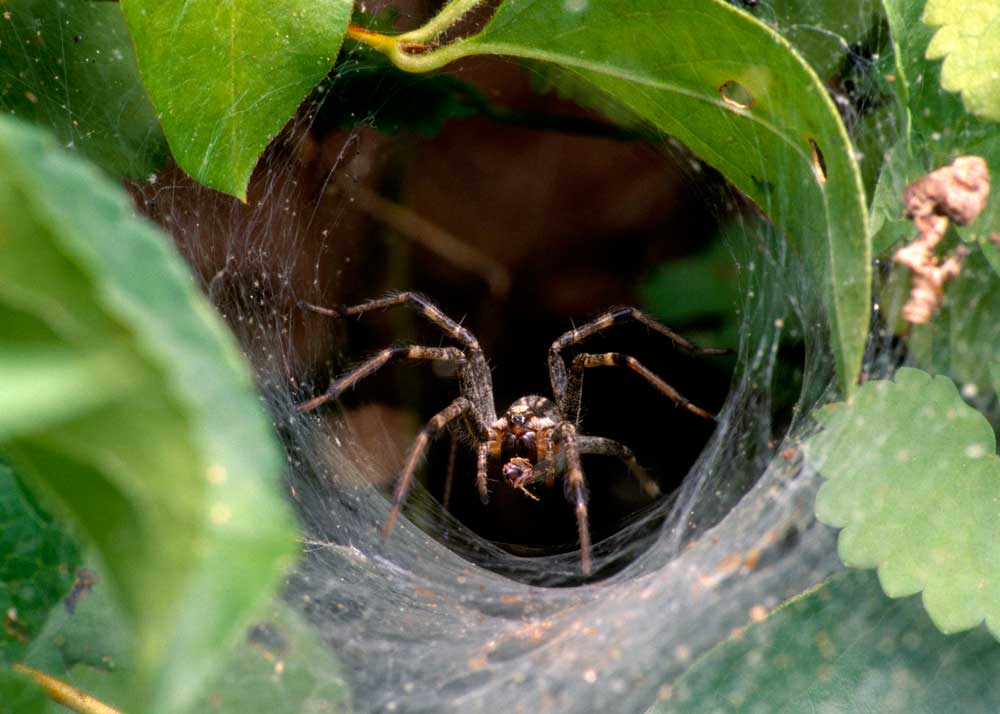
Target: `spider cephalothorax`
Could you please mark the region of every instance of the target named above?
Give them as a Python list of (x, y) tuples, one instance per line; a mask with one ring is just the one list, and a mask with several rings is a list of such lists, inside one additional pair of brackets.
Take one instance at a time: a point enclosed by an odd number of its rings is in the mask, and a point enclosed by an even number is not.
[(535, 470), (538, 465), (547, 466), (547, 456), (552, 450), (552, 438), (558, 419), (555, 403), (541, 396), (526, 396), (516, 401), (503, 416), (496, 420), (490, 427), (490, 439), (487, 444), (488, 454), (500, 464), (500, 471), (509, 485), (535, 498), (525, 487), (545, 477), (550, 485), (554, 477), (553, 469)]
[(476, 338), (420, 294), (404, 292), (351, 307), (332, 309), (302, 303), (303, 307), (334, 317), (355, 315), (408, 303), (464, 347), (425, 347), (416, 345), (387, 348), (338, 379), (323, 394), (299, 406), (299, 411), (308, 411), (328, 401), (394, 359), (446, 361), (456, 365), (461, 394), (427, 423), (413, 443), (394, 493), (392, 509), (383, 530), (386, 537), (391, 533), (416, 471), (432, 439), (446, 427), (466, 429), (477, 447), (477, 487), (483, 504), (488, 503), (488, 476), (492, 460), (506, 484), (538, 500), (527, 487), (542, 480), (550, 488), (557, 477), (563, 476), (566, 496), (575, 505), (583, 574), (590, 573), (590, 542), (587, 509), (587, 494), (580, 458), (581, 454), (604, 454), (621, 458), (651, 497), (660, 492), (638, 465), (630, 449), (612, 439), (579, 434), (580, 406), (584, 372), (591, 367), (620, 366), (636, 372), (678, 405), (702, 417), (713, 419), (712, 415), (694, 405), (632, 357), (619, 353), (577, 353), (567, 370), (562, 351), (615, 324), (637, 321), (672, 340), (677, 346), (696, 354), (725, 354), (729, 350), (700, 348), (633, 307), (617, 307), (579, 328), (566, 332), (550, 347), (548, 359), (554, 401), (538, 395), (519, 398), (499, 419), (496, 415), (490, 370)]

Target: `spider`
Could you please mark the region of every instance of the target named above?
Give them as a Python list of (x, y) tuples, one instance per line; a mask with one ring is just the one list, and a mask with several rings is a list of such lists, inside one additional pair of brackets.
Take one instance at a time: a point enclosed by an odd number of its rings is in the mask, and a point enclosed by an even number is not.
[(454, 427), (461, 420), (476, 446), (477, 462), (476, 485), (483, 505), (488, 503), (488, 476), (497, 466), (507, 484), (538, 500), (526, 487), (542, 481), (551, 488), (559, 474), (564, 478), (565, 497), (575, 506), (583, 575), (591, 573), (591, 548), (588, 521), (588, 496), (580, 458), (584, 454), (602, 454), (620, 458), (651, 496), (659, 495), (659, 488), (646, 476), (629, 448), (612, 439), (581, 434), (579, 426), (582, 387), (585, 369), (617, 365), (636, 372), (676, 404), (705, 419), (715, 420), (713, 415), (695, 405), (632, 357), (618, 352), (577, 354), (567, 368), (562, 351), (613, 325), (638, 321), (688, 352), (701, 355), (729, 354), (729, 349), (700, 348), (634, 307), (614, 307), (590, 322), (559, 337), (549, 349), (548, 364), (554, 400), (533, 394), (516, 400), (499, 419), (494, 404), (491, 373), (477, 339), (424, 296), (413, 292), (402, 292), (352, 306), (333, 309), (302, 302), (300, 307), (338, 319), (401, 305), (408, 305), (463, 347), (394, 346), (386, 348), (332, 382), (326, 392), (298, 406), (299, 413), (310, 411), (337, 397), (347, 389), (393, 360), (436, 360), (455, 364), (461, 394), (431, 418), (412, 443), (394, 492), (391, 510), (383, 529), (383, 537), (389, 537), (410, 489), (413, 477), (431, 441), (446, 427)]

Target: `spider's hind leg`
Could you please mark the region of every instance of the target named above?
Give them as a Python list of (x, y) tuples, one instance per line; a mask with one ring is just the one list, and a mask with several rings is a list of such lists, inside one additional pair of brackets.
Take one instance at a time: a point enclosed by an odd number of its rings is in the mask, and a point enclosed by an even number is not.
[(581, 551), (581, 568), (583, 576), (589, 576), (591, 572), (591, 545), (588, 520), (588, 495), (581, 462), (576, 427), (568, 422), (562, 422), (556, 427), (560, 446), (566, 458), (565, 489), (566, 498), (574, 505), (578, 527), (578, 535)]
[(624, 445), (610, 438), (582, 435), (577, 437), (578, 449), (580, 454), (591, 454), (612, 456), (621, 460), (636, 479), (643, 491), (653, 499), (662, 494), (659, 486), (639, 464), (631, 450)]

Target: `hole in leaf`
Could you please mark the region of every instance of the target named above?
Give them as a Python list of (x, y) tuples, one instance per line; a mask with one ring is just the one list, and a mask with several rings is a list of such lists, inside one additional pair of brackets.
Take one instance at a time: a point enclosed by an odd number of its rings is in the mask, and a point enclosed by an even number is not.
[(728, 80), (721, 85), (718, 90), (721, 98), (728, 105), (741, 110), (745, 110), (751, 108), (754, 102), (754, 97), (744, 86), (733, 80)]
[(808, 140), (812, 151), (812, 167), (817, 180), (820, 185), (825, 185), (827, 178), (827, 168), (823, 154), (815, 140), (810, 137)]

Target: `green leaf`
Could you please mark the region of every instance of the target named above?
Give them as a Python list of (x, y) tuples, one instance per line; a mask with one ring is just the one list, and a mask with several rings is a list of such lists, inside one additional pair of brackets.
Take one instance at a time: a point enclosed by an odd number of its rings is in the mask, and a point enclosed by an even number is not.
[(202, 713), (218, 712), (224, 714), (239, 712), (246, 714), (335, 714), (349, 711), (346, 685), (339, 673), (339, 667), (330, 654), (329, 648), (301, 618), (285, 604), (278, 602), (271, 610), (267, 619), (255, 622), (248, 630), (244, 639), (232, 649), (220, 674), (206, 688), (195, 710)]
[[(98, 407), (120, 395), (129, 385), (128, 376), (116, 371), (121, 362), (113, 351), (95, 352), (82, 358), (69, 350), (49, 349), (26, 346), (16, 349), (13, 344), (0, 345), (0, 402), (5, 406), (0, 415), (0, 440), (18, 432), (32, 430)], [(6, 317), (15, 318), (5, 314), (4, 306), (0, 304), (0, 321)]]
[(888, 601), (880, 592), (873, 574), (850, 570), (782, 606), (762, 622), (751, 626), (704, 656), (669, 690), (669, 699), (653, 709), (656, 714), (714, 714), (722, 712), (797, 714), (804, 712), (936, 714), (955, 711), (964, 714), (992, 714), (1000, 697), (1000, 646), (981, 630), (947, 638), (935, 630), (915, 599)]
[(119, 8), (115, 4), (77, 0), (5, 0), (0, 21), (0, 65), (5, 69), (0, 78), (0, 111), (49, 127), (64, 145), (74, 149), (115, 176), (143, 179), (164, 163), (167, 149), (157, 118), (139, 78), (132, 46)]
[(824, 428), (804, 445), (809, 460), (826, 479), (815, 500), (818, 519), (842, 530), (838, 542), (840, 557), (847, 566), (877, 569), (885, 592), (893, 598), (923, 592), (923, 602), (933, 621), (945, 634), (971, 628), (984, 621), (994, 635), (1000, 637), (1000, 474), (994, 434), (986, 418), (963, 402), (953, 382), (910, 368), (901, 368), (893, 381), (872, 381), (862, 386), (852, 402), (827, 406), (814, 416)]
[(917, 231), (910, 220), (905, 218), (902, 196), (906, 186), (926, 172), (922, 162), (918, 162), (911, 154), (909, 139), (902, 139), (886, 152), (872, 201), (870, 216), (870, 229), (873, 236), (873, 251), (877, 256), (892, 247), (896, 247), (916, 237)]
[[(218, 661), (220, 645), (237, 633), (243, 617), (273, 591), (294, 547), (290, 517), (277, 488), (282, 462), (274, 437), (234, 341), (198, 291), (171, 243), (149, 224), (135, 218), (128, 196), (39, 132), (11, 119), (0, 118), (0, 306), (19, 319), (0, 323), (0, 343), (65, 358), (74, 353), (83, 364), (108, 359), (125, 385), (100, 405), (78, 404), (75, 412), (0, 438), (0, 446), (27, 484), (43, 492), (75, 524), (79, 533), (96, 547), (136, 633), (136, 711), (175, 711), (188, 701)], [(23, 400), (16, 408), (31, 409)]]
[(762, 23), (719, 0), (631, 0), (623, 4), (595, 2), (558, 3), (545, 0), (506, 1), (500, 5), (488, 26), (479, 34), (410, 63), (430, 67), (465, 55), (494, 53), (547, 61), (572, 69), (661, 130), (676, 137), (753, 200), (783, 229), (800, 251), (825, 300), (842, 392), (848, 396), (854, 391), (868, 327), (870, 283), (870, 248), (864, 192), (850, 141), (823, 84), (786, 41)]
[(968, 111), (986, 119), (1000, 120), (1000, 87), (995, 76), (1000, 63), (1000, 6), (993, 0), (927, 0), (923, 17), (924, 24), (939, 28), (927, 49), (927, 59), (944, 59), (941, 75), (941, 86), (947, 90), (961, 93)]
[[(307, 714), (311, 712), (330, 714), (349, 711), (346, 685), (327, 646), (301, 617), (280, 600), (265, 609), (266, 617), (255, 618), (231, 647), (220, 648), (220, 667), (187, 711), (253, 714)], [(124, 706), (130, 701), (131, 661), (123, 636), (129, 627), (101, 582), (71, 615), (60, 608), (55, 612), (26, 660), (29, 666), (51, 673), (109, 704)]]
[(79, 665), (106, 672), (124, 671), (132, 676), (135, 670), (133, 646), (134, 636), (132, 624), (112, 591), (106, 575), (92, 563), (90, 567), (82, 568), (70, 600), (72, 607), (59, 606), (52, 609), (42, 630), (32, 643), (23, 660), (25, 664), (60, 678)]
[(0, 462), (0, 617), (4, 618), (4, 626), (0, 636), (0, 669), (21, 658), (29, 643), (40, 631), (52, 607), (69, 591), (79, 559), (79, 553), (74, 539), (64, 532), (21, 486), (11, 470)]
[(48, 700), (46, 692), (25, 675), (19, 674), (6, 667), (0, 667), (0, 714), (24, 714), (28, 712), (38, 712), (44, 709)]
[(136, 0), (121, 0), (121, 7), (134, 42), (139, 68), (177, 163), (195, 179), (207, 185), (245, 200), (248, 181), (260, 154), (287, 121), (308, 93), (332, 69), (354, 5), (351, 0)]
[[(990, 370), (990, 363), (1000, 359), (1000, 323), (996, 319), (1000, 306), (1000, 279), (986, 257), (981, 244), (973, 247), (964, 262), (961, 274), (947, 284), (941, 309), (929, 323), (912, 326), (908, 342), (909, 356), (914, 365), (932, 373), (946, 375), (958, 383), (967, 399), (977, 399), (974, 405), (983, 410), (992, 409), (988, 399), (995, 390)], [(909, 270), (894, 264), (889, 282), (884, 290), (882, 303), (886, 306), (885, 315), (891, 324), (896, 324), (905, 303), (909, 298)]]

